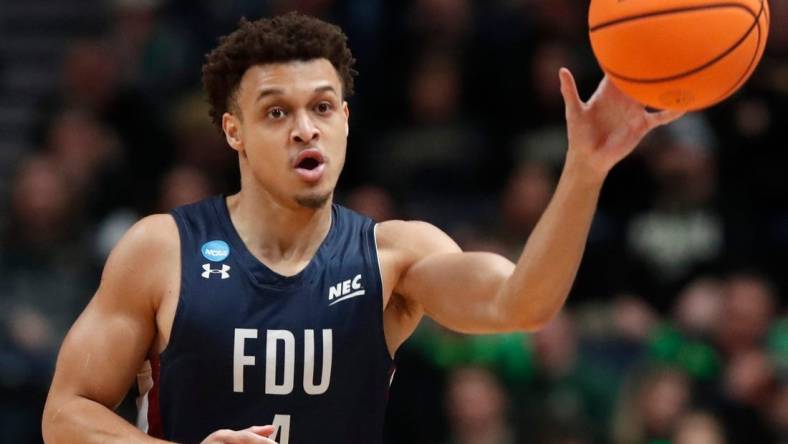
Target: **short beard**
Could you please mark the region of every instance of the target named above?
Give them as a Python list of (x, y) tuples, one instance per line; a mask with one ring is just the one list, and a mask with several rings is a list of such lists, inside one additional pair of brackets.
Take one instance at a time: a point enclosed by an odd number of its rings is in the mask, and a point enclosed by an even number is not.
[(321, 209), (330, 199), (332, 194), (333, 193), (329, 192), (323, 195), (297, 196), (295, 199), (297, 203), (303, 207), (311, 209)]

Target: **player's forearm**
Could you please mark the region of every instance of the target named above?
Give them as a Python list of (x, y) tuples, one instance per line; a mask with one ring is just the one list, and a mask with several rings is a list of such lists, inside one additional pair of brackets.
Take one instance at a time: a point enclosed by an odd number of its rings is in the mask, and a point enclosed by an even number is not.
[(568, 158), (554, 195), (540, 220), (532, 232), (512, 274), (503, 286), (500, 298), (504, 312), (512, 314), (518, 326), (530, 330), (537, 329), (546, 323), (560, 310), (570, 291), (582, 257), (604, 177), (590, 170), (576, 160)]
[(58, 402), (51, 399), (47, 402), (42, 419), (42, 432), (45, 443), (50, 444), (102, 443), (109, 444), (113, 443), (136, 444), (159, 444), (167, 442), (149, 436), (123, 419), (114, 412), (98, 402), (79, 396), (73, 396)]

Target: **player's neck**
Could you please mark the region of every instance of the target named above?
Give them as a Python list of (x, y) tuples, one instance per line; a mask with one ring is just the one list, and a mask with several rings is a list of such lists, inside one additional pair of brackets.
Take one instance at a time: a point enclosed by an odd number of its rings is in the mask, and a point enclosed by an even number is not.
[(242, 190), (238, 194), (228, 197), (227, 203), (232, 221), (241, 238), (251, 253), (269, 265), (281, 264), (286, 269), (292, 268), (299, 269), (299, 264), (304, 265), (309, 262), (327, 234), (331, 225), (331, 205), (328, 201), (323, 207), (316, 209), (283, 206), (265, 193), (254, 193)]

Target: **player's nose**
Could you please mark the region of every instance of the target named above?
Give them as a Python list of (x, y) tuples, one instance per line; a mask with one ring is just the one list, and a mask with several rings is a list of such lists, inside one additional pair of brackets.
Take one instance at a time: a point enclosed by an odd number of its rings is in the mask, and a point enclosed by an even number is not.
[(320, 132), (306, 111), (302, 111), (297, 113), (293, 129), (292, 128), (291, 138), (295, 143), (305, 144), (313, 141), (319, 139)]

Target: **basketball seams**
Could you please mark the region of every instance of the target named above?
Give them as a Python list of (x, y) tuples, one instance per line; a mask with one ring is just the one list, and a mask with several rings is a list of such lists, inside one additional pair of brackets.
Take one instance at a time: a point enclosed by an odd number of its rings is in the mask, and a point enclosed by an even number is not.
[(627, 22), (637, 20), (658, 16), (676, 14), (687, 12), (692, 12), (702, 10), (732, 8), (738, 8), (746, 10), (751, 16), (756, 17), (759, 13), (753, 10), (749, 7), (740, 3), (718, 3), (710, 5), (701, 5), (677, 8), (673, 8), (628, 16), (618, 18), (595, 25), (589, 25), (589, 35), (599, 30)]
[[(753, 23), (741, 37), (730, 47), (709, 61), (697, 67), (684, 72), (666, 77), (651, 79), (640, 79), (627, 76), (616, 72), (603, 66), (604, 71), (621, 80), (633, 83), (660, 83), (675, 80), (692, 75), (705, 69), (713, 65), (723, 59), (729, 54), (737, 49), (741, 44), (745, 42), (755, 28), (758, 27), (760, 36), (760, 18), (764, 11), (763, 0), (761, 0), (761, 10), (756, 14), (749, 8), (741, 4), (727, 4), (705, 5), (701, 7), (677, 8), (671, 10), (670, 14), (677, 13), (688, 12), (706, 9), (715, 9), (733, 7), (744, 9), (754, 17)], [(659, 13), (652, 13), (633, 16), (638, 19), (663, 15), (664, 10)], [(631, 18), (624, 19), (618, 19), (614, 22), (608, 22), (610, 26), (631, 20)], [(598, 26), (595, 30), (602, 29)]]
[(756, 62), (760, 53), (762, 52), (761, 47), (761, 43), (762, 33), (760, 21), (761, 15), (767, 22), (767, 28), (768, 26), (768, 14), (764, 6), (763, 0), (761, 3), (761, 10), (758, 17), (756, 18), (757, 38), (755, 50), (749, 64), (740, 78), (734, 83), (733, 87), (728, 90), (717, 99), (714, 101), (716, 102), (724, 99), (739, 89), (744, 82), (750, 77), (757, 65)]

